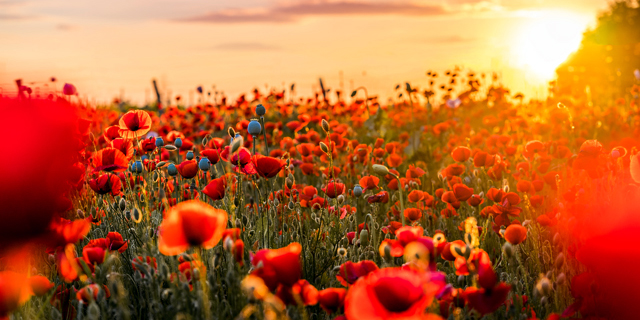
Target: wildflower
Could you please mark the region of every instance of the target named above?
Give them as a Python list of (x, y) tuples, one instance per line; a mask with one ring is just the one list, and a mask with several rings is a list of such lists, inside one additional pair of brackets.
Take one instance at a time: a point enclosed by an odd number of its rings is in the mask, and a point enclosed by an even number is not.
[(355, 263), (350, 261), (348, 261), (341, 265), (336, 277), (341, 284), (346, 287), (355, 283), (359, 278), (363, 277), (376, 270), (378, 270), (378, 266), (372, 261), (368, 260), (364, 260)]
[(219, 242), (226, 227), (227, 221), (227, 213), (222, 210), (214, 208), (207, 204), (197, 200), (183, 201), (173, 207), (166, 213), (165, 218), (159, 228), (160, 232), (158, 240), (158, 249), (165, 255), (176, 255), (185, 251), (190, 246), (200, 246), (206, 249), (212, 248)]
[(260, 155), (259, 154), (253, 156), (251, 160), (258, 174), (263, 177), (267, 179), (274, 177), (286, 166), (286, 160)]
[(348, 290), (341, 288), (327, 288), (329, 289), (322, 290), (318, 292), (318, 301), (323, 310), (324, 310), (328, 313), (335, 313), (344, 305), (344, 301)]
[(213, 200), (218, 200), (223, 199), (225, 195), (225, 191), (227, 182), (225, 176), (218, 178), (214, 179), (201, 191), (206, 195)]
[(94, 171), (118, 172), (125, 171), (128, 166), (128, 161), (125, 154), (121, 151), (115, 148), (108, 147), (98, 151), (92, 158), (92, 163), (94, 167)]
[(286, 247), (278, 249), (263, 249), (259, 251), (252, 257), (251, 262), (254, 267), (252, 274), (262, 278), (271, 291), (275, 290), (279, 284), (290, 286), (294, 285), (301, 277), (301, 270), (300, 255), (302, 248), (299, 243), (292, 243)]
[(350, 319), (406, 319), (420, 316), (424, 314), (424, 310), (429, 306), (438, 292), (445, 286), (444, 275), (439, 273), (427, 273), (415, 271), (410, 269), (392, 268), (384, 268), (373, 272), (350, 288), (345, 299), (345, 315)]
[(140, 110), (134, 110), (126, 113), (120, 118), (119, 122), (120, 134), (122, 138), (129, 139), (134, 139), (142, 137), (150, 131), (152, 122), (151, 118), (147, 112)]
[(335, 198), (339, 195), (343, 194), (345, 191), (345, 185), (342, 183), (338, 183), (334, 181), (330, 181), (323, 190), (329, 198)]
[(8, 318), (9, 313), (16, 309), (30, 299), (31, 292), (29, 284), (29, 280), (25, 275), (11, 271), (2, 271), (0, 274), (0, 318)]
[(471, 150), (469, 148), (465, 147), (456, 147), (451, 153), (452, 158), (456, 161), (459, 162), (464, 162), (468, 160), (471, 154)]
[(198, 164), (196, 160), (186, 160), (181, 163), (177, 166), (177, 170), (183, 178), (188, 179), (192, 178), (196, 176), (198, 172)]
[(522, 242), (526, 239), (527, 235), (527, 231), (526, 227), (524, 227), (518, 224), (512, 224), (507, 227), (507, 228), (505, 232), (504, 237), (508, 242), (514, 245), (516, 245)]

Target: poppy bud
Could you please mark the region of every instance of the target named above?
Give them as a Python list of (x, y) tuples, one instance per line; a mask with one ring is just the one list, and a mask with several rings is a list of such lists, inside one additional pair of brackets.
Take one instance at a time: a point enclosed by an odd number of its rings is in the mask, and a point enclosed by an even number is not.
[(555, 282), (558, 286), (563, 285), (566, 281), (566, 275), (564, 273), (560, 273), (556, 278), (556, 282)]
[(236, 133), (234, 129), (232, 128), (234, 127), (229, 127), (228, 130), (228, 135), (232, 138), (230, 139), (234, 139), (236, 135)]
[(548, 296), (551, 292), (552, 288), (552, 286), (548, 278), (544, 277), (543, 277), (537, 282), (536, 287), (537, 291), (544, 297)]
[(288, 206), (289, 211), (290, 210), (293, 210), (295, 206), (294, 202), (292, 201), (290, 201), (287, 206)]
[(122, 197), (119, 201), (119, 206), (120, 210), (124, 211), (126, 209), (126, 205), (127, 203), (125, 199), (123, 198)]
[(369, 232), (365, 229), (363, 229), (360, 233), (360, 239), (359, 237), (360, 243), (361, 245), (365, 247), (369, 245)]
[[(345, 257), (347, 253), (347, 250), (346, 249), (342, 247), (337, 250), (337, 254), (342, 257)], [(339, 269), (339, 266), (338, 267)]]
[(557, 246), (560, 244), (561, 238), (559, 233), (556, 233), (553, 238), (553, 243), (556, 247)]
[(375, 173), (382, 176), (389, 174), (389, 170), (386, 166), (378, 164), (374, 164), (372, 167), (372, 168), (374, 172)]
[(205, 157), (201, 159), (200, 160), (198, 165), (201, 170), (206, 172), (207, 171), (210, 169), (210, 161), (208, 160), (209, 159)]
[(513, 255), (514, 254), (513, 249), (513, 244), (512, 246), (509, 242), (505, 242), (505, 243), (502, 248), (503, 250), (504, 255), (508, 258), (511, 258)]
[(322, 129), (326, 132), (324, 133), (328, 133), (330, 131), (330, 127), (328, 122), (324, 119), (322, 119), (321, 123)]
[(167, 171), (170, 176), (174, 176), (177, 175), (178, 172), (176, 166), (173, 164), (169, 164), (167, 167)]
[(344, 203), (345, 199), (344, 195), (339, 195), (337, 198), (338, 204), (342, 205), (340, 204)]
[(285, 180), (285, 181), (287, 188), (291, 189), (293, 186), (294, 182), (292, 178), (291, 177), (287, 177)]
[(564, 257), (563, 253), (559, 253), (557, 257), (556, 258), (555, 263), (554, 265), (556, 269), (560, 269), (563, 265), (565, 260)]
[(181, 138), (177, 138), (174, 142), (174, 146), (178, 148), (181, 148), (183, 143)]
[(256, 120), (251, 120), (251, 121), (248, 125), (247, 129), (249, 134), (253, 136), (256, 136), (260, 134), (262, 129), (261, 126), (261, 124)]
[(329, 150), (327, 146), (324, 142), (320, 142), (320, 144), (319, 144), (322, 151), (326, 154), (330, 153), (329, 152)]
[(353, 190), (354, 196), (358, 197), (362, 196), (363, 192), (363, 191), (362, 187), (358, 184), (356, 184)]
[(231, 153), (235, 153), (239, 148), (243, 146), (244, 142), (244, 140), (242, 136), (236, 136), (233, 140), (231, 144)]
[(266, 109), (262, 104), (258, 104), (255, 109), (255, 111), (258, 116), (262, 116), (266, 114)]
[(194, 156), (194, 153), (192, 151), (188, 151), (190, 152), (187, 152), (186, 157), (187, 160), (193, 160)]
[(155, 139), (155, 143), (156, 147), (160, 147), (164, 146), (164, 142), (162, 138), (160, 137), (158, 137)]

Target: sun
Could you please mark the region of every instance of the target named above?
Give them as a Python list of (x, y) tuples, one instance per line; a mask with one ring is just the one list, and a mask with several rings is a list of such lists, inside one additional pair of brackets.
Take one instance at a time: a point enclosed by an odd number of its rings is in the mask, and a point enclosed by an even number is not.
[(553, 78), (557, 67), (568, 58), (571, 53), (578, 49), (584, 32), (592, 17), (571, 12), (559, 11), (538, 11), (536, 12), (522, 12), (523, 23), (514, 34), (512, 53), (518, 67), (524, 69), (527, 73), (532, 75), (539, 80), (549, 80)]

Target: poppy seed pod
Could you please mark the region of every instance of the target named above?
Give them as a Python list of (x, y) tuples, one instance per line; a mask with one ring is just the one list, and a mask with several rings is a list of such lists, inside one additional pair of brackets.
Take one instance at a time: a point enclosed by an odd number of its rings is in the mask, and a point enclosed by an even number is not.
[(363, 192), (363, 191), (362, 187), (358, 184), (356, 184), (353, 190), (354, 196), (358, 197), (362, 196)]
[(190, 152), (187, 152), (186, 157), (187, 160), (193, 160), (194, 156), (194, 153), (192, 151), (188, 151)]
[(249, 134), (253, 136), (256, 136), (260, 134), (262, 129), (260, 123), (256, 120), (251, 120), (251, 121), (248, 125), (247, 129)]
[(142, 173), (143, 169), (143, 165), (142, 165), (141, 161), (134, 161), (136, 162), (132, 163), (130, 170), (131, 171), (135, 173)]
[(324, 133), (328, 133), (330, 131), (330, 127), (328, 122), (324, 119), (322, 119), (321, 123), (322, 129), (326, 132)]
[(266, 109), (262, 104), (258, 104), (255, 109), (255, 111), (258, 116), (262, 116), (266, 114)]
[(170, 176), (175, 176), (178, 172), (176, 166), (173, 164), (169, 164), (167, 167), (167, 171)]
[(183, 143), (181, 138), (177, 138), (174, 142), (174, 146), (178, 148), (181, 148)]
[(211, 165), (209, 159), (207, 158), (201, 158), (198, 165), (200, 169), (200, 170), (205, 171), (205, 172), (209, 170)]
[(374, 164), (372, 167), (373, 171), (377, 174), (383, 176), (389, 174), (389, 170), (386, 166), (378, 164)]
[(164, 146), (164, 141), (161, 137), (157, 137), (155, 140), (155, 143), (156, 147), (160, 147)]

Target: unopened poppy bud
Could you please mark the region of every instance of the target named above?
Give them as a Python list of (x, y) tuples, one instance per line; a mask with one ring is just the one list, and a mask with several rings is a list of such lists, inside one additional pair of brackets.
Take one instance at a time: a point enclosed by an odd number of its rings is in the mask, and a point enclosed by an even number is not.
[(290, 178), (292, 177), (287, 177), (285, 180), (285, 181), (287, 188), (291, 189), (293, 187), (294, 181), (294, 180)]
[(330, 127), (328, 121), (327, 123), (326, 119), (322, 119), (321, 123), (322, 129), (326, 132), (324, 133), (328, 133), (330, 131)]
[(292, 201), (291, 200), (288, 204), (288, 208), (289, 210), (293, 210), (295, 206), (294, 202)]
[(258, 121), (254, 119), (253, 121), (252, 119), (247, 128), (248, 133), (253, 136), (256, 136), (260, 134), (262, 129), (261, 125)]
[(232, 155), (234, 153), (243, 146), (244, 142), (244, 138), (241, 136), (236, 136), (233, 140), (231, 144), (231, 151)]
[(356, 184), (353, 190), (354, 196), (358, 197), (362, 196), (363, 192), (363, 191), (362, 187), (358, 184)]
[(236, 219), (235, 222), (235, 227), (241, 229), (242, 229), (242, 223), (240, 219)]
[(563, 285), (566, 281), (566, 275), (564, 273), (560, 273), (556, 278), (556, 282), (555, 282), (558, 286)]
[(463, 287), (464, 287), (465, 283), (465, 277), (463, 275), (459, 275), (457, 278), (457, 280), (458, 286)]
[(280, 202), (277, 198), (273, 201), (275, 207), (279, 206)]
[(266, 114), (266, 109), (262, 104), (258, 104), (255, 109), (255, 111), (258, 116), (262, 116)]
[(228, 130), (228, 135), (232, 138), (230, 139), (234, 139), (236, 135), (236, 133), (234, 129), (232, 128), (234, 127), (229, 127)]
[(564, 257), (563, 253), (560, 253), (556, 258), (555, 263), (554, 265), (556, 269), (560, 269), (563, 265), (565, 260)]
[(509, 242), (505, 242), (505, 243), (502, 248), (503, 250), (504, 255), (508, 258), (510, 258), (512, 257), (514, 253), (513, 251), (513, 247)]
[(553, 243), (556, 247), (557, 246), (560, 244), (561, 240), (560, 234), (558, 233), (556, 233), (553, 238)]
[(360, 236), (359, 238), (361, 246), (363, 246), (365, 247), (369, 245), (369, 232), (365, 229), (364, 229), (360, 232)]
[(119, 206), (120, 210), (124, 211), (126, 208), (127, 203), (125, 199), (123, 198), (121, 198), (119, 202)]
[(510, 188), (508, 184), (506, 184), (503, 188), (503, 189), (505, 193), (509, 193), (510, 192)]
[(541, 295), (545, 297), (549, 295), (551, 293), (552, 287), (552, 286), (548, 278), (544, 277), (542, 277), (538, 282), (536, 285), (536, 288)]
[(320, 142), (320, 144), (319, 144), (322, 151), (326, 154), (330, 153), (329, 152), (329, 150), (327, 146), (324, 142)]
[(233, 248), (234, 242), (232, 238), (230, 237), (226, 237), (223, 243), (223, 248), (227, 251), (231, 252)]
[(177, 138), (174, 142), (174, 146), (178, 148), (181, 148), (183, 143), (181, 138)]
[(193, 160), (194, 156), (194, 153), (192, 151), (188, 151), (186, 155), (186, 159), (189, 160)]
[(341, 247), (337, 250), (337, 254), (342, 257), (345, 257), (347, 253), (347, 250), (346, 249)]
[(372, 167), (372, 169), (374, 172), (375, 173), (382, 176), (389, 174), (389, 170), (386, 166), (378, 164), (374, 164)]

